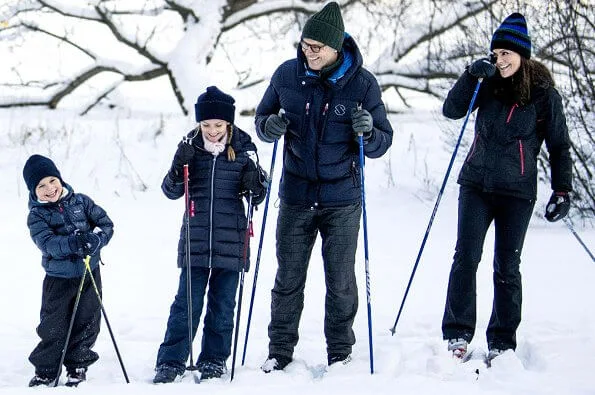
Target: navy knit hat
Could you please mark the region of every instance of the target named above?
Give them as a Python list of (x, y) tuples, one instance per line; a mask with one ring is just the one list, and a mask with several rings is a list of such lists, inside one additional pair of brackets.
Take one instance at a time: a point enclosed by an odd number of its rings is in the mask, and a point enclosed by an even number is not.
[(195, 105), (195, 113), (196, 121), (199, 122), (203, 120), (216, 119), (224, 120), (233, 124), (235, 112), (234, 100), (232, 96), (224, 93), (215, 86), (211, 86), (207, 88), (206, 92), (199, 96)]
[(26, 162), (23, 169), (23, 177), (29, 191), (34, 191), (36, 187), (43, 178), (50, 176), (57, 177), (63, 183), (60, 173), (52, 160), (44, 156), (35, 154), (30, 157)]
[(528, 33), (526, 21), (523, 15), (519, 13), (513, 13), (505, 19), (494, 33), (491, 41), (490, 50), (499, 49), (508, 49), (517, 53), (526, 59), (530, 59), (531, 55), (531, 39)]
[(341, 50), (344, 38), (344, 25), (339, 6), (336, 2), (330, 2), (321, 10), (310, 17), (304, 27), (302, 34), (302, 39), (306, 38), (320, 42), (338, 51)]

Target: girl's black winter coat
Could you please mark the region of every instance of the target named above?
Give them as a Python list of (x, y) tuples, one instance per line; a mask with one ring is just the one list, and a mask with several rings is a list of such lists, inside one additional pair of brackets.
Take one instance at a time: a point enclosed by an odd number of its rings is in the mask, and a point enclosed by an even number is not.
[[(256, 165), (249, 156), (248, 152), (257, 152), (248, 134), (234, 126), (231, 143), (236, 155), (235, 161), (230, 161), (227, 157), (227, 150), (216, 156), (204, 149), (204, 144), (200, 133), (190, 132), (187, 137), (194, 137), (192, 143), (196, 152), (193, 159), (189, 164), (189, 196), (194, 209), (194, 216), (190, 216), (190, 266), (218, 268), (241, 271), (244, 264), (243, 253), (247, 223), (243, 192), (249, 189), (254, 192), (253, 205), (260, 203), (266, 195), (266, 190), (263, 185), (247, 186), (242, 183), (244, 172), (256, 170)], [(177, 199), (184, 196), (183, 175), (177, 175), (171, 169), (163, 180), (162, 190), (169, 199)], [(186, 227), (183, 219), (178, 247), (178, 267), (186, 267)], [(249, 269), (249, 249), (248, 247), (245, 271)]]

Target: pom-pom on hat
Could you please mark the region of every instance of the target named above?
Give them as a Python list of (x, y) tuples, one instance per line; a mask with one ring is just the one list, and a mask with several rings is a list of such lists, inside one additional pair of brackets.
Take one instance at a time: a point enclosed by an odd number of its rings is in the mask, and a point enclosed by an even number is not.
[(336, 2), (331, 2), (326, 5), (318, 12), (312, 15), (305, 24), (302, 34), (302, 39), (305, 38), (314, 40), (322, 43), (338, 51), (341, 50), (344, 38), (344, 25), (339, 6)]
[(526, 21), (523, 15), (519, 13), (513, 13), (506, 18), (494, 33), (491, 41), (490, 50), (498, 49), (498, 48), (511, 50), (517, 53), (526, 59), (530, 59), (531, 55), (531, 39), (528, 33)]
[(197, 122), (210, 119), (219, 119), (224, 120), (233, 124), (234, 120), (235, 112), (234, 100), (233, 97), (221, 91), (215, 86), (211, 86), (207, 88), (206, 92), (199, 96), (195, 105), (195, 116)]
[(36, 187), (43, 178), (50, 176), (57, 177), (63, 183), (60, 173), (52, 160), (41, 155), (33, 154), (26, 162), (23, 169), (23, 177), (29, 191), (34, 191)]

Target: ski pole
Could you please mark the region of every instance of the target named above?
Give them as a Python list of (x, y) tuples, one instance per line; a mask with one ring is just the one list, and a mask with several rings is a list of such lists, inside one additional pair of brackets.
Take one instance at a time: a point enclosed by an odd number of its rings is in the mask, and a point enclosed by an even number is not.
[(361, 189), (362, 211), (363, 222), (364, 242), (365, 268), (366, 284), (367, 309), (368, 325), (369, 350), (370, 366), (370, 373), (373, 374), (374, 372), (373, 345), (372, 330), (371, 295), (371, 291), (369, 267), (368, 233), (367, 232), (367, 220), (365, 194), (365, 186), (364, 167), (365, 163), (364, 152), (363, 133), (358, 133), (359, 149), (361, 176)]
[[(244, 366), (246, 354), (250, 328), (254, 300), (261, 256), (263, 241), (265, 233), (268, 209), (274, 169), (278, 144), (278, 140), (275, 140), (273, 150), (269, 174), (269, 184), (267, 188), (262, 224), (258, 249), (257, 256), (255, 264), (253, 284), (248, 316), (242, 359), (242, 366)], [(279, 112), (280, 116), (285, 119), (285, 112), (282, 108)]]
[(390, 330), (393, 336), (395, 333), (397, 324), (401, 315), (404, 305), (406, 299), (409, 291), (418, 265), (431, 229), (439, 204), (447, 183), (449, 176), (451, 170), (467, 124), (470, 114), (472, 113), (474, 104), (483, 78), (479, 78), (477, 83), (460, 133), (452, 155), (440, 190), (424, 236), (409, 280), (393, 327)]
[[(194, 216), (194, 209), (189, 197), (189, 167), (186, 163), (183, 168), (185, 204), (185, 230), (186, 242), (185, 246), (186, 264), (186, 285), (187, 299), (188, 331), (189, 353), (189, 366), (187, 366), (185, 370), (194, 371), (198, 368), (194, 365), (193, 354), (193, 349), (192, 345), (193, 341), (193, 321), (192, 317), (193, 311), (191, 279), (191, 268), (190, 259), (191, 255), (190, 250), (190, 226), (189, 222), (190, 218)], [(194, 379), (197, 383), (200, 379), (194, 374)]]
[(125, 379), (126, 383), (130, 383), (127, 373), (125, 368), (112, 330), (103, 304), (100, 292), (98, 288), (95, 280), (89, 263), (90, 259), (90, 255), (87, 255), (84, 261), (86, 270), (89, 274), (93, 287), (97, 296), (100, 307), (114, 347), (118, 359)]
[[(57, 387), (62, 370), (62, 366), (64, 362), (66, 353), (71, 335), (72, 330), (82, 291), (86, 277), (87, 270), (85, 270), (81, 279), (80, 283), (75, 300), (71, 317), (65, 341), (60, 360), (58, 367), (56, 378), (53, 385), (55, 387)], [(90, 259), (90, 256), (86, 256), (84, 259), (86, 265)]]
[(571, 222), (565, 218), (564, 217), (563, 221), (572, 233), (579, 243), (585, 250), (592, 260), (594, 263), (595, 261), (595, 257), (588, 247), (587, 246), (579, 236), (575, 230)]
[(248, 256), (249, 240), (253, 233), (252, 230), (252, 217), (253, 207), (252, 202), (253, 196), (253, 192), (249, 190), (248, 205), (248, 212), (246, 233), (245, 235), (243, 253), (243, 262), (242, 269), (240, 273), (240, 281), (238, 297), (238, 307), (236, 317), (234, 341), (233, 349), (232, 364), (230, 381), (233, 381), (234, 375), (237, 350), (237, 346), (239, 330), (242, 302), (244, 283), (244, 279)]

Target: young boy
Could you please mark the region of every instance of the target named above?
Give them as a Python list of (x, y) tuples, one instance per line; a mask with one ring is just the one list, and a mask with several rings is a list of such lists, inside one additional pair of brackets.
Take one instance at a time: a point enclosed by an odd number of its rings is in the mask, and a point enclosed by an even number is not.
[[(29, 383), (30, 387), (53, 384), (60, 369), (59, 365), (72, 315), (73, 306), (80, 286), (81, 279), (86, 269), (83, 259), (90, 255), (90, 267), (98, 288), (101, 293), (100, 260), (99, 250), (108, 243), (113, 234), (113, 224), (105, 211), (84, 194), (75, 193), (70, 185), (64, 183), (56, 166), (50, 159), (40, 155), (32, 155), (24, 165), (23, 176), (29, 191), (29, 211), (27, 223), (32, 239), (42, 252), (42, 265), (46, 273), (43, 283), (40, 321), (37, 332), (41, 340), (28, 358), (35, 367), (35, 375)], [(67, 386), (75, 386), (86, 379), (87, 368), (98, 359), (98, 354), (91, 350), (99, 333), (101, 314), (99, 301), (87, 272), (81, 294), (64, 360), (67, 373)]]

